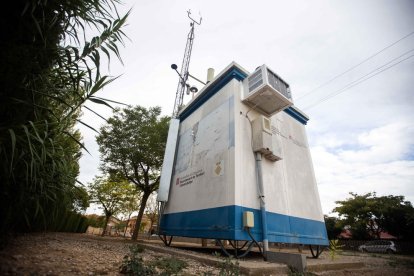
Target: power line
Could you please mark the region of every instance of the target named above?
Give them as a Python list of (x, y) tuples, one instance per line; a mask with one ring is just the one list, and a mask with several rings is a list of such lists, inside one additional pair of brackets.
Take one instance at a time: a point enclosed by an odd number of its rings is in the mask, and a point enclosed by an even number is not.
[(315, 91), (325, 86), (333, 81), (349, 72), (359, 66), (376, 56), (384, 51), (398, 43), (403, 40), (414, 34), (414, 31), (410, 33), (401, 38), (389, 45), (372, 55), (364, 60), (348, 69), (342, 73), (332, 78), (326, 82), (320, 85), (312, 90), (308, 92), (296, 99), (297, 100), (299, 100), (311, 94)]
[[(396, 63), (395, 63), (376, 73), (364, 79), (361, 79), (371, 74), (372, 72), (366, 75), (365, 75), (356, 81), (353, 82), (349, 84), (343, 88), (338, 90), (332, 94), (329, 95), (318, 102), (314, 104), (304, 108), (305, 109), (310, 109), (323, 102), (330, 99), (331, 98), (338, 95), (355, 86), (385, 71), (414, 56), (414, 55), (412, 55), (400, 61)], [(386, 66), (384, 65), (374, 70), (375, 71), (376, 71), (380, 68)], [(408, 52), (410, 52), (414, 50), (414, 49), (410, 51)], [(387, 63), (388, 64), (391, 62)]]
[(310, 105), (304, 108), (305, 109), (307, 110), (312, 108), (319, 104), (320, 104), (338, 95), (355, 86), (361, 83), (366, 81), (375, 76), (395, 66), (402, 62), (411, 58), (414, 57), (414, 55), (408, 56), (408, 57), (397, 62), (387, 67), (372, 75), (371, 74), (381, 68), (405, 55), (410, 52), (414, 51), (414, 49), (413, 49), (409, 51), (400, 56), (385, 64), (379, 67), (367, 74), (357, 80), (352, 82), (344, 87), (338, 90), (317, 102), (317, 103)]

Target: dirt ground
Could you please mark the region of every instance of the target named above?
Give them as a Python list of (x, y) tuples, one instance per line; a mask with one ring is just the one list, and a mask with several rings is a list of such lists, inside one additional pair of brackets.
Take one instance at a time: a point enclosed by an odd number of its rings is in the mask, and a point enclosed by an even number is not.
[[(130, 252), (129, 247), (132, 243), (121, 238), (105, 237), (100, 237), (84, 234), (54, 233), (46, 233), (42, 234), (29, 234), (18, 237), (4, 249), (0, 251), (0, 275), (120, 275), (119, 268), (122, 263), (124, 256)], [(181, 272), (185, 275), (203, 275), (203, 272), (209, 272), (214, 275), (217, 275), (219, 271), (217, 268), (202, 264), (193, 260), (185, 260), (189, 266)], [(145, 250), (142, 254), (145, 263), (168, 256), (167, 254), (156, 252), (149, 250)]]
[[(84, 234), (54, 233), (20, 235), (6, 247), (0, 251), (0, 275), (120, 275), (119, 268), (122, 263), (124, 256), (128, 254), (131, 241), (122, 238), (106, 237), (101, 237)], [(333, 275), (337, 276), (348, 275), (414, 275), (414, 258), (399, 256), (381, 256), (352, 253), (344, 253), (343, 258), (349, 258), (357, 261), (364, 262), (365, 266), (360, 269), (345, 269), (338, 271), (319, 271), (308, 275)], [(182, 259), (189, 265), (179, 275), (219, 275), (220, 269), (216, 267), (207, 265), (192, 259)], [(147, 249), (142, 254), (145, 263), (171, 256), (170, 254), (158, 252)]]
[[(327, 270), (329, 271), (319, 271), (315, 274), (326, 276), (343, 276), (352, 275), (375, 276), (414, 276), (414, 256), (392, 255), (384, 254), (362, 253), (350, 251), (344, 251), (337, 256), (338, 260), (356, 262), (361, 262), (365, 265), (361, 268), (355, 269)], [(323, 258), (330, 259), (329, 252), (324, 252)], [(333, 261), (334, 264), (337, 261)]]

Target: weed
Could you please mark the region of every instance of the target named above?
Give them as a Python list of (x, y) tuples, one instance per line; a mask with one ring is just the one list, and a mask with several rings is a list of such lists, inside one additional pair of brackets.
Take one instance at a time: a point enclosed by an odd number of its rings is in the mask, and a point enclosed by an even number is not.
[(331, 260), (334, 261), (334, 260), (337, 256), (338, 253), (342, 252), (341, 247), (343, 247), (343, 245), (339, 245), (339, 240), (330, 240), (329, 253)]
[(164, 271), (160, 274), (163, 275), (176, 275), (181, 271), (189, 265), (184, 261), (173, 257), (166, 257), (153, 261), (150, 266), (154, 266)]
[(224, 258), (223, 262), (221, 262), (219, 266), (220, 268), (219, 276), (235, 276), (240, 275), (240, 270), (239, 263), (236, 259), (233, 263), (233, 258), (229, 257), (225, 258)]
[(153, 275), (155, 274), (155, 270), (150, 266), (145, 266), (145, 265), (142, 258), (143, 257), (137, 256), (144, 251), (144, 247), (141, 245), (133, 245), (129, 247), (130, 251), (130, 254), (125, 256), (124, 257), (123, 261), (120, 267), (120, 273), (130, 275), (142, 275), (144, 276), (149, 275)]

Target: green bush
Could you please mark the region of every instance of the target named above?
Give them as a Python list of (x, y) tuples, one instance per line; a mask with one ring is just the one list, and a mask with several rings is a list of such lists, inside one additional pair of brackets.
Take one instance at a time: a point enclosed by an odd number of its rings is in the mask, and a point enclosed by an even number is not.
[(89, 216), (86, 218), (87, 220), (88, 225), (93, 226), (91, 227), (102, 228), (104, 226), (105, 222), (105, 217), (103, 216)]
[(65, 232), (80, 233), (84, 233), (89, 225), (88, 220), (85, 216), (80, 214), (73, 211), (66, 211), (60, 213), (55, 219), (51, 220), (46, 228), (46, 230), (50, 231)]
[[(116, 78), (101, 75), (100, 69), (101, 65), (100, 56), (106, 55), (109, 61), (111, 53), (120, 58), (118, 45), (123, 44), (124, 34), (122, 30), (129, 12), (120, 18), (117, 8), (119, 1), (96, 0), (69, 1), (65, 0), (46, 1), (26, 0), (27, 1), (9, 1), (7, 9), (1, 9), (2, 29), (0, 42), (0, 140), (0, 243), (13, 236), (17, 232), (49, 231), (54, 228), (63, 231), (81, 231), (82, 220), (78, 215), (66, 214), (68, 210), (78, 211), (86, 209), (87, 193), (76, 183), (79, 172), (79, 160), (83, 147), (81, 133), (75, 128), (78, 122), (88, 125), (80, 121), (81, 109), (87, 102), (109, 105), (104, 99), (96, 98), (96, 93)], [(94, 33), (98, 36), (90, 37)]]

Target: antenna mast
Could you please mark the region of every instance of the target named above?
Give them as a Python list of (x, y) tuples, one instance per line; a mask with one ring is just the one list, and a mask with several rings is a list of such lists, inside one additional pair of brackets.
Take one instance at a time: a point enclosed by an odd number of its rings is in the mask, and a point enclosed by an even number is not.
[[(189, 33), (188, 33), (186, 46), (182, 63), (181, 71), (179, 81), (177, 87), (175, 102), (172, 117), (177, 118), (180, 109), (183, 104), (183, 99), (185, 90), (189, 86), (187, 82), (189, 75), (189, 66), (191, 55), (192, 47), (194, 39), (194, 30), (195, 24), (200, 25), (203, 18), (200, 18), (199, 23), (191, 17), (191, 10), (188, 10), (187, 12), (189, 19), (193, 22), (189, 23), (191, 28)], [(172, 64), (172, 69), (176, 70), (177, 66)]]

